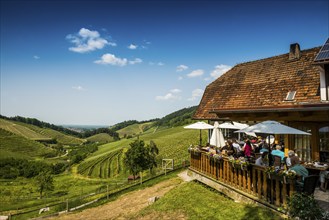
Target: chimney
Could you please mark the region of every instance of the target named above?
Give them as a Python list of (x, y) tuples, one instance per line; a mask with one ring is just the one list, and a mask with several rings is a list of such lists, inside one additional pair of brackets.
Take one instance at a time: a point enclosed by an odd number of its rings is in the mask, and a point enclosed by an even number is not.
[(295, 44), (291, 44), (290, 46), (289, 59), (290, 61), (297, 60), (299, 59), (301, 55), (300, 46), (298, 43), (293, 43)]

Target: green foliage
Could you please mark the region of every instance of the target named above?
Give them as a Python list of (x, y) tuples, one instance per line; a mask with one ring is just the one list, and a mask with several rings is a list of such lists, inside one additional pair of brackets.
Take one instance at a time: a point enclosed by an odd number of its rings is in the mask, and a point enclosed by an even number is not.
[(155, 166), (157, 165), (156, 160), (155, 158), (159, 151), (154, 142), (153, 142), (149, 145), (145, 147), (145, 144), (143, 140), (137, 140), (131, 143), (130, 142), (130, 147), (126, 153), (125, 154), (125, 158), (124, 160), (125, 164), (134, 176), (137, 176), (139, 172), (141, 172), (144, 170), (151, 169)]
[(39, 175), (35, 178), (38, 189), (38, 191), (40, 194), (40, 198), (42, 198), (43, 192), (48, 191), (53, 191), (54, 189), (53, 177), (49, 171), (44, 171), (40, 173), (39, 174)]
[(97, 128), (99, 129), (88, 130), (83, 133), (80, 134), (80, 137), (85, 138), (90, 137), (94, 135), (103, 133), (108, 134), (112, 137), (113, 137), (114, 140), (119, 140), (120, 138), (119, 139), (119, 134), (115, 131), (113, 129), (105, 128)]
[(162, 118), (156, 122), (155, 123), (154, 125), (157, 126), (166, 126), (171, 127), (184, 125), (189, 123), (192, 122), (192, 117), (196, 110), (197, 106), (192, 106), (194, 107), (184, 108), (182, 109), (172, 113)]
[(86, 158), (89, 155), (94, 152), (98, 150), (98, 144), (94, 143), (90, 144), (87, 144), (73, 148), (69, 153), (68, 156), (70, 159), (71, 164), (75, 164), (80, 162)]
[(318, 220), (322, 219), (324, 211), (320, 208), (318, 204), (315, 200), (313, 196), (306, 195), (301, 193), (296, 193), (290, 198), (289, 205), (289, 215), (292, 217), (299, 217), (299, 219), (304, 220)]
[(61, 163), (48, 164), (44, 162), (40, 161), (29, 161), (25, 159), (7, 158), (0, 160), (0, 178), (9, 179), (14, 179), (18, 177), (23, 177), (30, 178), (34, 177), (38, 175), (42, 172), (48, 171), (52, 173), (53, 174), (57, 174), (61, 173), (68, 167), (68, 163), (59, 162)]

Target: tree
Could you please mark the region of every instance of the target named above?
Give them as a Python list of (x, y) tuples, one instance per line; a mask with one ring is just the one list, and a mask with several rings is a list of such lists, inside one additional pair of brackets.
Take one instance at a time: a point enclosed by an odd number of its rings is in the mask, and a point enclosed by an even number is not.
[(151, 144), (147, 146), (149, 159), (149, 167), (151, 174), (152, 172), (154, 167), (157, 167), (156, 157), (159, 153), (159, 149), (157, 147), (154, 141), (151, 140), (150, 143)]
[(137, 140), (131, 143), (130, 142), (130, 147), (126, 153), (125, 154), (125, 158), (124, 160), (125, 164), (133, 175), (135, 180), (136, 175), (140, 172), (147, 169), (152, 169), (155, 165), (156, 167), (156, 162), (155, 158), (158, 153), (158, 149), (153, 141), (151, 142), (151, 146), (149, 145), (145, 147), (145, 144), (143, 140)]
[(48, 171), (42, 171), (37, 177), (36, 175), (36, 179), (38, 190), (40, 194), (40, 200), (42, 197), (42, 193), (45, 191), (50, 191), (54, 190), (53, 178), (50, 172)]

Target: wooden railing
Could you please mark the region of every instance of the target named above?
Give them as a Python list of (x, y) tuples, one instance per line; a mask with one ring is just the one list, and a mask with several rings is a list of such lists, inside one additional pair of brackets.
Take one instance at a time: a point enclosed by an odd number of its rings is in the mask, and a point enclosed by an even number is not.
[(286, 207), (288, 198), (290, 197), (295, 190), (294, 179), (287, 182), (283, 179), (276, 176), (270, 176), (265, 172), (265, 168), (263, 167), (252, 164), (247, 168), (235, 167), (229, 162), (228, 158), (223, 157), (222, 160), (215, 160), (210, 158), (207, 154), (198, 152), (191, 152), (190, 168), (202, 174), (228, 186), (235, 189), (239, 192), (249, 195), (257, 200), (261, 202), (278, 207)]

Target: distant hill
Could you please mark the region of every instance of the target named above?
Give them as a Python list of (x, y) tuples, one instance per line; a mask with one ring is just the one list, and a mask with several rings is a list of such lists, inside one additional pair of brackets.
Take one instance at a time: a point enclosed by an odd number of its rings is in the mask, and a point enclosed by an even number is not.
[(196, 110), (197, 106), (192, 106), (194, 107), (184, 108), (167, 115), (162, 118), (158, 119), (152, 119), (147, 121), (143, 121), (131, 120), (122, 122), (110, 127), (110, 129), (118, 132), (120, 137), (120, 138), (133, 137), (137, 135), (154, 132), (156, 130), (157, 130), (169, 127), (175, 127), (184, 125), (192, 123), (192, 117)]
[(159, 126), (174, 127), (188, 124), (192, 122), (192, 117), (196, 110), (197, 106), (192, 106), (194, 107), (184, 108), (167, 115), (154, 123), (154, 126)]
[(44, 145), (40, 143), (23, 137), (10, 132), (1, 128), (0, 129), (0, 159), (3, 158), (7, 158), (11, 157), (13, 158), (30, 159), (35, 158), (42, 157), (54, 151), (53, 149), (45, 147)]
[(100, 133), (95, 135), (94, 135), (87, 138), (87, 139), (89, 142), (93, 142), (103, 144), (111, 142), (115, 141), (114, 140), (114, 138), (108, 134), (106, 133)]
[(70, 144), (76, 145), (85, 142), (85, 140), (69, 135), (63, 133), (49, 128), (42, 128), (31, 124), (27, 124), (19, 121), (12, 121), (14, 120), (0, 118), (0, 128), (1, 128), (15, 134), (31, 140), (40, 141), (46, 141), (55, 140), (59, 143), (66, 144)]
[(123, 128), (117, 131), (122, 139), (123, 136), (123, 138), (130, 137), (145, 133), (147, 131), (152, 128), (154, 128), (153, 124), (155, 123), (153, 122), (148, 122), (144, 123), (136, 123)]

